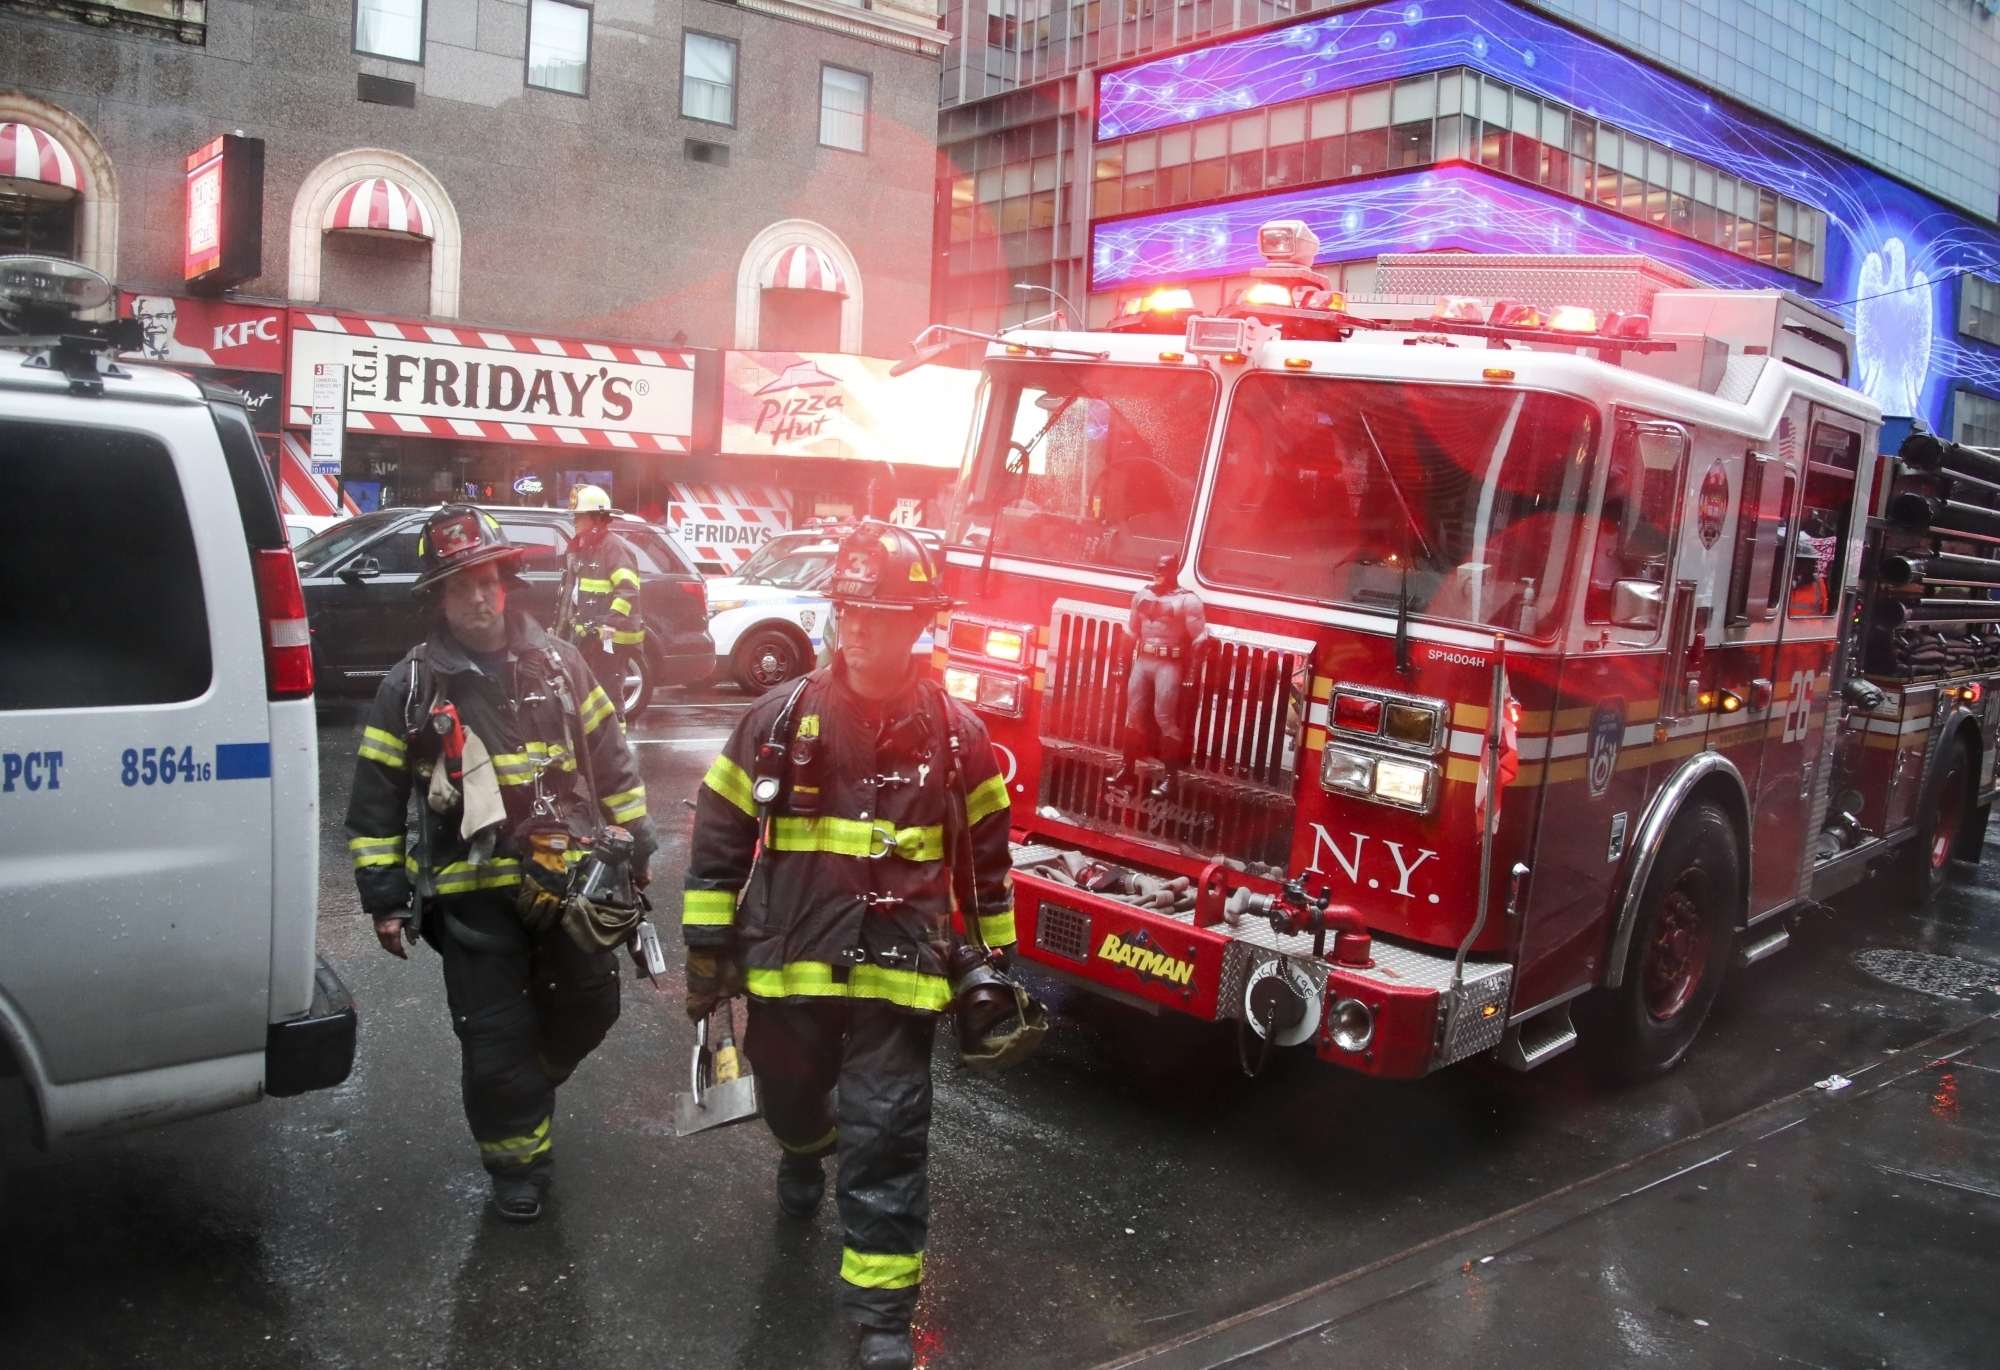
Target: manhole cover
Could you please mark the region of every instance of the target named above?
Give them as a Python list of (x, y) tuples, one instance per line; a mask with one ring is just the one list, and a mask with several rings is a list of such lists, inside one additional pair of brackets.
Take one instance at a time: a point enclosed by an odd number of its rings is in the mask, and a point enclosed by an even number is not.
[(1856, 965), (1867, 974), (1903, 989), (1954, 1000), (1970, 1000), (1982, 993), (2000, 992), (2000, 968), (1963, 958), (1910, 950), (1877, 948), (1860, 951), (1853, 958)]

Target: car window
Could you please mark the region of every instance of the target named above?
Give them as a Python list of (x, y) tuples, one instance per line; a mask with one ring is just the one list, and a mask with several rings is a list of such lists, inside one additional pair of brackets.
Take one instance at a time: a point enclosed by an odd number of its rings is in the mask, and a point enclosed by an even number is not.
[(184, 701), (202, 694), (213, 675), (202, 580), (189, 519), (172, 458), (161, 442), (140, 434), (41, 424), (0, 422), (0, 474), (13, 510), (61, 511), (61, 517), (11, 518), (0, 550), (0, 710), (109, 707)]
[(413, 524), (394, 531), (366, 547), (362, 555), (376, 559), (383, 575), (415, 575), (421, 572), (421, 561), (417, 548), (421, 528), (421, 524)]
[(528, 571), (558, 571), (567, 547), (566, 530), (551, 522), (510, 520), (502, 518), (502, 523), (510, 543), (523, 548), (522, 569)]
[(633, 548), (640, 562), (640, 568), (643, 574), (696, 574), (695, 569), (678, 554), (667, 540), (649, 529), (630, 529), (622, 528), (618, 531)]
[(309, 538), (298, 546), (297, 563), (302, 576), (309, 576), (331, 566), (346, 556), (364, 541), (378, 533), (390, 520), (390, 516), (365, 516), (335, 526)]

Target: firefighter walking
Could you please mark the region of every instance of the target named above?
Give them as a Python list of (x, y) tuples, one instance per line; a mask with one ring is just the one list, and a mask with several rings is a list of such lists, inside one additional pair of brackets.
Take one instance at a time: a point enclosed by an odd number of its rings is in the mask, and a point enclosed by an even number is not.
[[(443, 508), (427, 522), (418, 547), (422, 570), (414, 591), (437, 605), (434, 629), (385, 678), (366, 717), (346, 824), (361, 902), (385, 950), (401, 958), (420, 938), (439, 954), (453, 1027), (461, 1046), (463, 1106), (501, 1218), (523, 1223), (539, 1218), (552, 1171), (554, 1093), (604, 1037), (619, 1014), (618, 967), (610, 948), (629, 938), (639, 918), (631, 887), (643, 887), (655, 842), (638, 771), (613, 707), (574, 646), (558, 641), (508, 601), (518, 552), (492, 517), (462, 504)], [(623, 872), (574, 892), (574, 878), (610, 860)]]
[(927, 1150), (932, 1098), (930, 1056), (936, 1016), (953, 1000), (946, 972), (954, 901), (989, 948), (1014, 943), (1006, 790), (981, 721), (914, 666), (911, 649), (945, 599), (926, 551), (906, 530), (870, 521), (844, 541), (829, 588), (841, 624), (833, 663), (764, 697), (745, 715), (699, 787), (683, 910), (690, 1016), (699, 1020), (740, 989), (749, 996), (746, 1042), (768, 1124), (780, 1146), (776, 1200), (784, 1213), (803, 1220), (818, 1211), (825, 1190), (824, 1157), (837, 1156), (837, 1198), (844, 1236), (842, 1310), (860, 1328), (859, 1363), (872, 1369), (913, 1364), (910, 1324), (919, 1294), (928, 1215)]
[(557, 634), (576, 643), (597, 679), (621, 705), (629, 662), (643, 653), (646, 635), (642, 609), (642, 587), (636, 554), (624, 540), (611, 532), (612, 508), (608, 494), (598, 486), (580, 483), (570, 491), (577, 529), (567, 555), (558, 604)]

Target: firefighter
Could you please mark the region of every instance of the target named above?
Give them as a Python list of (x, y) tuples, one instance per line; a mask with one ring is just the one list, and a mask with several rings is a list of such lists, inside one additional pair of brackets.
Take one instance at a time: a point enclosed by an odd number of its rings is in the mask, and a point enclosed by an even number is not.
[(802, 1220), (816, 1213), (826, 1188), (822, 1159), (836, 1155), (838, 1203), (844, 1234), (842, 1310), (860, 1328), (859, 1363), (872, 1368), (913, 1365), (910, 1323), (919, 1293), (928, 1215), (926, 1163), (931, 1106), (930, 1054), (935, 1018), (953, 999), (944, 971), (955, 903), (990, 949), (1014, 944), (1006, 790), (978, 716), (917, 670), (912, 647), (944, 601), (930, 557), (909, 532), (871, 520), (844, 540), (829, 587), (839, 621), (838, 654), (830, 665), (766, 695), (745, 715), (699, 787), (682, 914), (688, 957), (688, 1013), (698, 1021), (740, 989), (748, 994), (746, 1045), (768, 1124), (780, 1147), (776, 1196), (783, 1213)]
[[(364, 727), (346, 823), (361, 902), (385, 951), (406, 959), (405, 944), (426, 941), (441, 958), (448, 1005), (461, 1049), (463, 1107), (503, 1220), (528, 1223), (540, 1216), (552, 1172), (554, 1092), (604, 1037), (619, 1014), (618, 969), (612, 953), (565, 928), (565, 884), (586, 843), (623, 829), (631, 837), (630, 881), (643, 889), (654, 841), (639, 773), (610, 701), (573, 646), (549, 635), (510, 600), (519, 553), (490, 514), (453, 504), (430, 517), (420, 538), (417, 595), (434, 603), (437, 616), (429, 636), (398, 663), (379, 688)], [(578, 903), (576, 911), (596, 918), (605, 909)], [(415, 841), (406, 841), (413, 798)]]
[(1148, 725), (1156, 729), (1163, 770), (1150, 793), (1165, 798), (1186, 756), (1186, 734), (1181, 719), (1181, 684), (1194, 677), (1200, 656), (1210, 640), (1200, 597), (1176, 586), (1179, 558), (1170, 554), (1157, 559), (1153, 580), (1133, 596), (1128, 630), (1133, 641), (1133, 655), (1127, 682), (1121, 765), (1107, 779), (1108, 788), (1121, 788), (1134, 781), (1140, 758), (1147, 754)]
[(567, 636), (581, 648), (596, 677), (617, 697), (621, 694), (629, 660), (644, 651), (645, 636), (637, 558), (627, 542), (611, 532), (611, 498), (600, 486), (578, 483), (570, 493), (577, 531), (568, 552), (558, 603), (558, 633)]

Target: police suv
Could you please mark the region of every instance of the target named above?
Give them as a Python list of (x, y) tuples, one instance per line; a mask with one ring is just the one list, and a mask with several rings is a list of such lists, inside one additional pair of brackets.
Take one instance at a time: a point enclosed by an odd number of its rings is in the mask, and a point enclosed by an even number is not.
[(239, 395), (171, 371), (113, 361), (125, 325), (83, 322), (111, 301), (110, 283), (68, 262), (0, 257), (0, 617), (0, 1130), (21, 1129), (43, 1147), (339, 1084), (351, 1070), (357, 1019), (345, 987), (316, 952), (318, 784), (312, 662), (300, 586), (265, 462)]

